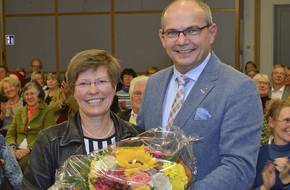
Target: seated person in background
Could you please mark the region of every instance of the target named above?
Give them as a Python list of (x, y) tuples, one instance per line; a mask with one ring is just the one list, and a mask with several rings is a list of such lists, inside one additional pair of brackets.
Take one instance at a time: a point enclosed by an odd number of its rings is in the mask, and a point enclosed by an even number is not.
[[(48, 118), (54, 118), (54, 124), (58, 124), (68, 120), (78, 109), (78, 105), (74, 97), (73, 96), (71, 91), (67, 83), (68, 82), (63, 81), (61, 85), (61, 91), (58, 93), (53, 97), (53, 101), (48, 105), (47, 109), (47, 113), (45, 117), (45, 121), (47, 116)], [(52, 124), (50, 123), (46, 124), (45, 122), (45, 128)]]
[(151, 66), (147, 68), (146, 71), (146, 75), (149, 76), (150, 76), (155, 73), (159, 71), (159, 69), (157, 67)]
[(270, 98), (273, 99), (287, 99), (290, 94), (290, 86), (286, 86), (285, 83), (285, 81), (287, 73), (287, 69), (284, 65), (278, 64), (276, 65), (274, 65), (271, 76), (272, 84), (272, 86), (270, 92)]
[[(34, 72), (40, 72), (42, 69), (43, 64), (42, 63), (41, 59), (37, 58), (32, 58), (31, 62), (30, 63), (30, 70), (31, 74)], [(30, 76), (26, 76), (25, 80), (25, 84), (31, 81), (31, 76), (29, 75)]]
[(123, 119), (130, 122), (132, 124), (137, 125), (136, 120), (141, 106), (146, 85), (149, 78), (148, 76), (142, 75), (143, 76), (138, 76), (133, 79), (132, 80), (130, 84), (129, 93), (132, 106), (132, 109), (121, 111), (118, 115)]
[[(8, 68), (4, 65), (0, 65), (0, 83), (2, 80), (3, 79), (7, 76), (8, 76)], [(6, 101), (6, 98), (2, 95), (4, 94), (0, 93), (0, 102), (2, 102)]]
[(60, 84), (57, 78), (56, 74), (52, 73), (48, 73), (47, 75), (46, 82), (48, 89), (45, 93), (45, 102), (49, 105), (52, 101), (52, 103), (59, 97), (62, 92), (61, 91)]
[(286, 68), (287, 72), (285, 82), (284, 82), (286, 86), (289, 86), (290, 84), (290, 67), (288, 67)]
[(269, 94), (270, 88), (270, 82), (269, 77), (265, 74), (261, 74), (259, 73), (255, 75), (253, 79), (255, 80), (257, 85), (258, 91), (260, 95), (263, 107), (263, 110), (265, 110), (266, 103), (270, 100)]
[(254, 69), (258, 70), (257, 65), (252, 61), (248, 61), (247, 63), (246, 61), (244, 72), (245, 73), (247, 74), (248, 71), (252, 69)]
[(248, 76), (253, 79), (255, 75), (259, 73), (259, 71), (258, 70), (253, 68), (254, 69), (249, 69), (246, 74)]
[(116, 92), (116, 86), (119, 79), (120, 66), (115, 58), (104, 50), (91, 49), (83, 51), (75, 55), (71, 60), (68, 66), (66, 74), (66, 79), (69, 86), (79, 107), (78, 112), (66, 122), (60, 124), (46, 129), (40, 132), (33, 148), (29, 164), (24, 174), (23, 188), (29, 190), (33, 189), (42, 190), (46, 190), (55, 183), (55, 173), (71, 155), (80, 154), (87, 154), (100, 149), (104, 149), (113, 144), (125, 138), (134, 136), (143, 131), (140, 128), (129, 125), (129, 123), (122, 120), (117, 115), (109, 110)]
[(45, 81), (46, 81), (45, 77), (46, 78), (44, 73), (40, 71), (36, 72), (38, 71), (36, 71), (32, 73), (31, 76), (31, 80), (34, 81), (35, 81), (41, 86), (45, 93), (47, 91), (48, 89), (48, 88)]
[(4, 65), (0, 65), (0, 83), (2, 79), (8, 76), (8, 68)]
[(13, 74), (17, 76), (21, 84), (21, 89), (25, 84), (26, 71), (23, 69), (25, 68), (19, 67), (17, 68), (16, 68), (9, 73), (12, 74)]
[(129, 89), (131, 80), (137, 76), (136, 72), (133, 69), (129, 68), (125, 68), (122, 72), (120, 77), (122, 85), (121, 89), (118, 91), (117, 92), (119, 108), (122, 110), (124, 110), (131, 109), (131, 105), (129, 93)]
[(258, 158), (257, 167), (257, 174), (254, 185), (254, 189), (257, 188), (260, 190), (273, 190), (290, 189), (290, 141), (290, 100), (285, 100), (274, 99), (269, 102), (266, 108), (266, 114), (265, 116), (269, 126), (273, 132), (274, 138), (271, 144), (266, 144), (261, 147)]
[(6, 190), (9, 189), (9, 184), (8, 186), (7, 181), (8, 179), (9, 183), (13, 190), (20, 190), (22, 189), (21, 184), (22, 186), (22, 176), (23, 178), (22, 172), (15, 158), (11, 153), (10, 147), (6, 145), (5, 139), (0, 133), (0, 189)]
[(5, 136), (5, 131), (7, 131), (7, 125), (9, 125), (12, 121), (15, 116), (17, 110), (23, 106), (23, 102), (21, 97), (20, 96), (20, 90), (21, 90), (20, 86), (20, 82), (17, 78), (9, 76), (3, 79), (0, 83), (0, 90), (1, 94), (3, 94), (7, 100), (6, 102), (1, 102), (0, 105), (0, 118), (2, 121), (1, 131), (3, 131)]
[(45, 113), (47, 105), (43, 101), (44, 93), (41, 87), (37, 83), (33, 82), (29, 82), (24, 86), (23, 91), (23, 98), (25, 106), (19, 109), (18, 110), (13, 120), (9, 126), (8, 125), (8, 130), (6, 136), (6, 140), (9, 145), (13, 148), (13, 151), (23, 171), (27, 163), (28, 154), (29, 154), (32, 148), (35, 141), (36, 137), (41, 129), (43, 129), (44, 123), (48, 124), (53, 121), (53, 118), (44, 120)]

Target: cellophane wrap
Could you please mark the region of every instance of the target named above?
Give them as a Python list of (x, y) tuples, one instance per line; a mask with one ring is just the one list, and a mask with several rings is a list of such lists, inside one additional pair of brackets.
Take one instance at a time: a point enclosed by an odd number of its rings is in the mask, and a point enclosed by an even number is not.
[(88, 155), (74, 155), (69, 157), (61, 168), (57, 170), (55, 184), (49, 190), (63, 189), (84, 190), (128, 190), (181, 190), (189, 188), (194, 182), (197, 170), (196, 165), (196, 161), (194, 156), (192, 143), (196, 142), (201, 139), (196, 136), (188, 136), (180, 129), (175, 127), (170, 130), (166, 131), (160, 128), (154, 128), (143, 133), (138, 136), (122, 140), (115, 145), (103, 150), (96, 151)]

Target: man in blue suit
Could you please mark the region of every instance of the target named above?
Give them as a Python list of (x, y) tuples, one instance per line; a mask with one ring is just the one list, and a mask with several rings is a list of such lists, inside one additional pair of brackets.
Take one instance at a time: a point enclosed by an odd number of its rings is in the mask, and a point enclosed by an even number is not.
[(184, 97), (184, 102), (173, 123), (173, 127), (180, 127), (187, 135), (194, 134), (204, 138), (192, 146), (197, 160), (197, 172), (196, 181), (192, 188), (196, 190), (236, 190), (249, 189), (254, 181), (263, 115), (261, 103), (254, 82), (231, 67), (221, 62), (212, 50), (212, 45), (215, 39), (217, 31), (217, 26), (212, 20), (211, 11), (207, 4), (197, 0), (178, 0), (173, 2), (162, 12), (161, 28), (159, 34), (163, 46), (174, 64), (170, 67), (160, 71), (152, 76), (148, 81), (140, 114), (138, 120), (138, 124), (146, 129), (158, 127), (167, 128), (171, 108), (178, 88), (176, 78), (181, 75), (186, 76), (188, 82), (185, 84)]

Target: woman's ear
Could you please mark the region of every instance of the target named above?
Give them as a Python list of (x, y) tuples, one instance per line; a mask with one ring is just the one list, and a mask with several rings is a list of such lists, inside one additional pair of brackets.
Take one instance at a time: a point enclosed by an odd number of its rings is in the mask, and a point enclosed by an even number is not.
[(274, 119), (271, 117), (268, 118), (268, 123), (269, 127), (274, 128), (275, 124), (274, 126)]

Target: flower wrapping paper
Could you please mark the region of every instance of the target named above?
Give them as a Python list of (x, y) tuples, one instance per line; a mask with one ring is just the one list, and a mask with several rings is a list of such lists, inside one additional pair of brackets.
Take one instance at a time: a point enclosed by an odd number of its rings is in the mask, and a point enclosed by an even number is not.
[(188, 189), (194, 182), (195, 176), (197, 172), (196, 161), (194, 156), (192, 143), (195, 143), (201, 139), (196, 136), (186, 136), (181, 129), (175, 127), (168, 131), (159, 128), (155, 128), (147, 131), (135, 137), (125, 139), (112, 146), (107, 149), (97, 151), (87, 155), (72, 155), (56, 173), (56, 182), (49, 190), (63, 189), (84, 190), (176, 190), (181, 190)]

